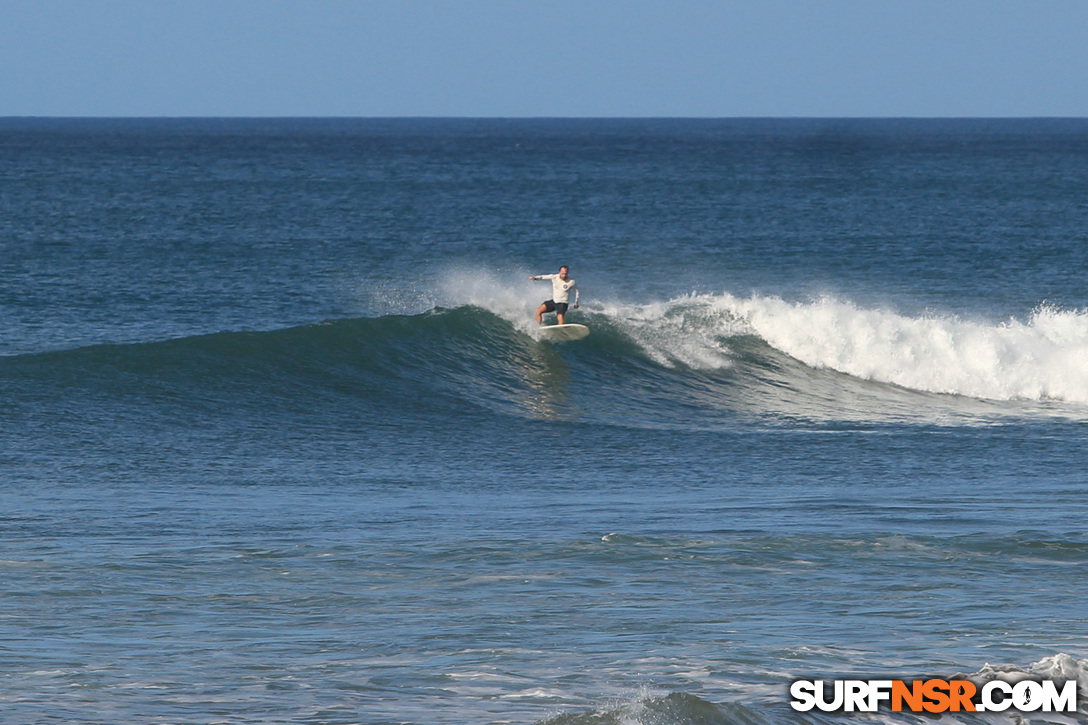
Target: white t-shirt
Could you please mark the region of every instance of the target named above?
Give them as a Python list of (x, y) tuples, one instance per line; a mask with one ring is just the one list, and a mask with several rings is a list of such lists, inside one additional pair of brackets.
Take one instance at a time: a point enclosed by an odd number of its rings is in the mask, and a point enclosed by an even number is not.
[(552, 280), (553, 293), (552, 300), (557, 303), (568, 303), (570, 290), (573, 290), (575, 295), (574, 305), (578, 304), (579, 292), (575, 281), (569, 277), (565, 280), (561, 279), (559, 274), (545, 274), (535, 276), (534, 279), (547, 280)]

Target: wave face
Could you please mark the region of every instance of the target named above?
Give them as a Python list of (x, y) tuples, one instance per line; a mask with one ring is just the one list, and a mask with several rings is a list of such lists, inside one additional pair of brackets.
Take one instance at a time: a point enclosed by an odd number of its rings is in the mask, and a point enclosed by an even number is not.
[(767, 296), (693, 295), (655, 304), (599, 303), (576, 313), (593, 331), (585, 341), (560, 345), (543, 342), (531, 319), (532, 296), (499, 287), (489, 297), (451, 308), (438, 307), (423, 313), (340, 320), (266, 332), (230, 332), (149, 343), (106, 345), (2, 359), (10, 399), (41, 384), (49, 395), (80, 390), (102, 396), (229, 409), (313, 409), (322, 400), (331, 414), (344, 408), (335, 402), (382, 407), (396, 400), (395, 415), (491, 413), (622, 426), (715, 429), (743, 420), (879, 421), (914, 420), (927, 422), (1000, 420), (1015, 416), (1085, 417), (1088, 406), (1088, 313), (1040, 307), (1026, 321), (978, 322), (947, 316), (912, 317), (832, 299), (795, 303)]

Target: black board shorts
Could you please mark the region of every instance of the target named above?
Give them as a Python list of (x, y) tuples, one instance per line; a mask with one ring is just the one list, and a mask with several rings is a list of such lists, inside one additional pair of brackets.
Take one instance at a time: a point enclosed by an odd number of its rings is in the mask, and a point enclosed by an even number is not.
[(559, 314), (565, 315), (568, 309), (569, 303), (557, 303), (549, 299), (543, 303), (545, 307), (545, 312), (555, 312)]

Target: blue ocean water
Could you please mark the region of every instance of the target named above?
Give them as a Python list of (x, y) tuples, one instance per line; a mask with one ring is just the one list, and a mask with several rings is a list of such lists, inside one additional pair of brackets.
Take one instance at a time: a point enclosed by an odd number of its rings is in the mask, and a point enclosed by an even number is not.
[[(787, 690), (795, 678), (1054, 675), (1088, 681), (1088, 120), (96, 120), (0, 119), (0, 593), (0, 718), (11, 723), (547, 723), (551, 725), (844, 722), (857, 716), (793, 712)], [(583, 342), (543, 342), (531, 314), (551, 289), (527, 276), (551, 272), (568, 263), (583, 300), (569, 318), (593, 330)], [(944, 722), (1045, 722), (1044, 715), (942, 716)], [(1088, 703), (1052, 721), (1088, 723)], [(924, 722), (920, 717), (882, 712), (878, 722)]]

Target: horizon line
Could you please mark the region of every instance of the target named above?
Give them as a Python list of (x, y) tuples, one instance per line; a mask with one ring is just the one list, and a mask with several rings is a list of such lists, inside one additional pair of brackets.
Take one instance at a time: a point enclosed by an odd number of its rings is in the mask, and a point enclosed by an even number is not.
[(265, 115), (168, 115), (56, 115), (14, 114), (0, 116), (0, 121), (19, 120), (380, 120), (384, 121), (397, 120), (566, 120), (578, 121), (599, 120), (678, 120), (713, 121), (740, 120), (1001, 120), (1088, 120), (1088, 116), (1042, 115), (982, 115), (978, 116), (960, 115), (842, 115), (742, 115), (728, 116), (662, 115), (658, 116), (590, 115), (583, 116), (569, 115), (399, 115), (293, 115), (287, 114)]

